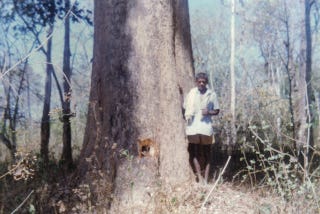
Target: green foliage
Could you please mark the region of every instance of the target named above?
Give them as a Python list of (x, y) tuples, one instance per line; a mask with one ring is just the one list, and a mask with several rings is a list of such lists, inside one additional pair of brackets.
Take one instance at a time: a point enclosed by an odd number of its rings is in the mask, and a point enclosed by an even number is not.
[(15, 0), (13, 1), (14, 5), (14, 9), (19, 15), (23, 15), (26, 18), (30, 28), (35, 28), (35, 26), (39, 25), (44, 27), (48, 24), (53, 24), (57, 10), (55, 2), (55, 0), (40, 0), (42, 1), (34, 0)]
[[(31, 25), (32, 28), (36, 26), (36, 25), (45, 26), (49, 24), (53, 24), (56, 16), (60, 19), (62, 19), (66, 16), (67, 12), (65, 6), (65, 0), (26, 0), (28, 1), (22, 0), (14, 0), (13, 3), (15, 12), (26, 17)], [(71, 20), (78, 23), (82, 19), (86, 21), (88, 24), (92, 25), (92, 11), (86, 9), (80, 8), (79, 2), (77, 1), (72, 4), (68, 6), (73, 8), (71, 10), (74, 15)]]
[(28, 210), (29, 214), (35, 214), (36, 212), (36, 210), (33, 204), (31, 204), (30, 203), (29, 208)]
[[(42, 33), (43, 28), (54, 24), (58, 19), (63, 20), (69, 11), (65, 4), (65, 0), (21, 0), (5, 1), (5, 0), (0, 2), (0, 21), (4, 21), (6, 24), (6, 26), (10, 26), (15, 33), (15, 37), (25, 36), (26, 33), (33, 32), (34, 35), (37, 36)], [(76, 1), (71, 5), (68, 6), (71, 8), (71, 21), (76, 22), (85, 21), (87, 24), (92, 25), (92, 11), (81, 7), (78, 1)]]
[[(75, 1), (72, 6), (72, 9), (71, 9), (73, 16), (71, 16), (71, 20), (74, 22), (79, 22), (82, 20), (86, 21), (89, 25), (93, 25), (92, 18), (92, 11), (87, 9), (81, 8), (79, 4), (79, 1)], [(63, 19), (68, 11), (66, 11), (64, 2), (66, 1), (64, 0), (56, 0), (56, 5), (57, 9), (56, 12), (59, 19)], [(71, 7), (71, 5), (68, 6)]]
[(124, 149), (120, 151), (120, 156), (125, 158), (129, 161), (131, 162), (134, 158), (134, 155), (133, 154), (129, 154), (131, 153), (127, 150)]

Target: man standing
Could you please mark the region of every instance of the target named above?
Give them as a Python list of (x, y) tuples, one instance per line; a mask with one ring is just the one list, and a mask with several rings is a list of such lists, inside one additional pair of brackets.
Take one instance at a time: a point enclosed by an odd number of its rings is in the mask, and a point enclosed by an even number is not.
[[(207, 183), (209, 174), (211, 157), (211, 146), (213, 138), (212, 116), (219, 114), (219, 104), (215, 92), (207, 87), (208, 79), (207, 73), (196, 73), (196, 83), (197, 87), (191, 89), (187, 95), (184, 103), (185, 113), (185, 118), (187, 122), (186, 132), (189, 143), (190, 162), (194, 167), (198, 177), (199, 181), (202, 180), (201, 172), (201, 168), (199, 163), (199, 159), (202, 158), (204, 162), (205, 169), (204, 178)], [(203, 151), (202, 153), (199, 151)]]

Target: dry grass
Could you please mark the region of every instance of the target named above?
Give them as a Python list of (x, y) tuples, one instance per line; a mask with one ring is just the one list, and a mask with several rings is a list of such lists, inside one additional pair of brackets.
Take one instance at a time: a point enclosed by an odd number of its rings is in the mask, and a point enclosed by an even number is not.
[(110, 213), (147, 213), (200, 213), (204, 214), (207, 213), (269, 213), (287, 213), (287, 204), (274, 195), (270, 195), (266, 192), (253, 192), (245, 191), (235, 187), (230, 183), (218, 182), (216, 186), (214, 180), (208, 184), (200, 184), (193, 181), (174, 187), (163, 186), (160, 181), (154, 170), (152, 160), (145, 160), (133, 159), (135, 160), (125, 162), (120, 166), (117, 180), (116, 181), (116, 190), (114, 194), (114, 199)]
[[(111, 187), (109, 182), (104, 179), (104, 175), (99, 172), (93, 173), (91, 182), (87, 184), (82, 184), (75, 187), (65, 186), (67, 176), (56, 165), (52, 165), (50, 173), (44, 174), (35, 171), (35, 176), (25, 181), (19, 180), (14, 180), (12, 176), (7, 176), (0, 180), (0, 213), (9, 213), (21, 205), (18, 212), (33, 213), (43, 213), (47, 212), (62, 213), (115, 213), (119, 214), (126, 213), (153, 213), (184, 213), (188, 214), (237, 213), (259, 213), (263, 214), (276, 213), (320, 213), (315, 203), (318, 199), (300, 192), (293, 192), (291, 200), (286, 200), (279, 196), (274, 189), (258, 188), (258, 186), (248, 187), (244, 184), (240, 186), (220, 180), (213, 180), (207, 184), (202, 184), (192, 181), (174, 187), (164, 186), (159, 177), (156, 161), (151, 158), (138, 158), (129, 156), (119, 165), (114, 191), (110, 198)], [(20, 133), (25, 136), (25, 141), (20, 143), (19, 152), (27, 152), (39, 146), (39, 142), (35, 138), (29, 139), (27, 133)], [(60, 127), (56, 127), (52, 135), (56, 142), (51, 144), (54, 160), (61, 155), (61, 139), (55, 136), (59, 136)], [(8, 157), (3, 147), (0, 155), (4, 162)], [(73, 145), (80, 149), (81, 139)], [(8, 169), (1, 166), (1, 173), (6, 173)], [(111, 199), (113, 202), (110, 210), (108, 210), (108, 203)], [(319, 188), (315, 188), (317, 195), (319, 195)], [(29, 136), (37, 136), (35, 132)], [(316, 187), (320, 185), (312, 184)]]
[[(155, 161), (149, 158), (124, 160), (119, 167), (115, 190), (112, 196), (113, 203), (110, 210), (108, 210), (108, 203), (110, 195), (110, 183), (104, 179), (104, 175), (98, 172), (93, 173), (91, 177), (91, 183), (87, 184), (82, 184), (72, 188), (64, 184), (63, 176), (53, 173), (51, 175), (60, 176), (61, 180), (56, 179), (52, 182), (43, 183), (39, 177), (34, 178), (26, 181), (15, 181), (11, 178), (6, 178), (6, 194), (2, 188), (1, 203), (5, 203), (5, 208), (2, 204), (2, 209), (0, 213), (7, 213), (17, 208), (20, 204), (24, 203), (19, 211), (26, 212), (31, 209), (35, 209), (36, 213), (54, 212), (55, 213), (115, 213), (119, 214), (126, 213), (167, 214), (165, 213), (215, 214), (226, 213), (230, 214), (237, 213), (259, 213), (263, 214), (276, 213), (319, 213), (319, 211), (312, 201), (306, 195), (295, 193), (293, 198), (288, 202), (275, 193), (273, 189), (259, 188), (255, 187), (255, 189), (245, 185), (237, 186), (233, 183), (225, 182), (222, 180), (212, 180), (207, 184), (201, 184), (194, 181), (190, 181), (174, 187), (163, 185), (159, 177)], [(32, 194), (28, 199), (27, 196), (32, 190)]]

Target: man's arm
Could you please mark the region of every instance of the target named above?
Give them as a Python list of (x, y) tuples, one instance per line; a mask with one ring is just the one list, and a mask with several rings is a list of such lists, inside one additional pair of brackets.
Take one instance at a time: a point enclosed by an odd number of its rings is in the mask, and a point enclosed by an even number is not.
[(203, 109), (202, 112), (203, 115), (212, 115), (210, 116), (218, 115), (220, 111), (219, 109), (210, 110), (206, 109)]
[(220, 109), (216, 109), (212, 110), (208, 112), (210, 116), (211, 115), (218, 115), (220, 111)]

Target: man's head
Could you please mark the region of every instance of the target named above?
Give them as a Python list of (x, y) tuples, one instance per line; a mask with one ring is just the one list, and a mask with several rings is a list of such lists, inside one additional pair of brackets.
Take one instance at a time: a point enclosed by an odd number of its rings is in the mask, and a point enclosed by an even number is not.
[(206, 73), (202, 72), (198, 73), (196, 75), (196, 83), (198, 88), (201, 93), (204, 93), (206, 90), (206, 86), (208, 82), (208, 75)]

